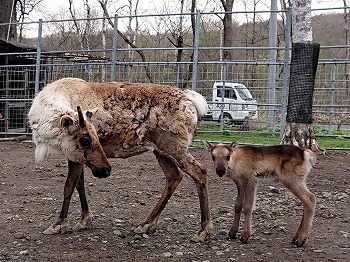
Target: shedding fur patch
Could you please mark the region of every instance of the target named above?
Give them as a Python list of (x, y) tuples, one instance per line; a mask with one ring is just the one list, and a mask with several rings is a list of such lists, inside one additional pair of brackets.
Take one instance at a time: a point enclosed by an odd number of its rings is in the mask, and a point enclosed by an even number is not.
[[(193, 90), (181, 90), (174, 87), (154, 84), (134, 83), (89, 83), (80, 79), (70, 78), (64, 78), (48, 85), (37, 95), (28, 114), (29, 122), (33, 130), (33, 140), (37, 146), (36, 153), (36, 160), (41, 161), (50, 156), (64, 155), (73, 161), (83, 158), (78, 142), (75, 137), (80, 131), (76, 109), (79, 105), (83, 111), (92, 113), (84, 114), (84, 118), (93, 125), (91, 132), (98, 134), (99, 142), (108, 156), (131, 156), (143, 151), (150, 146), (177, 154), (183, 154), (187, 149), (196, 130), (198, 117), (207, 113), (207, 102), (203, 96)], [(63, 115), (69, 115), (75, 122), (65, 121), (67, 126), (63, 125), (60, 120)]]

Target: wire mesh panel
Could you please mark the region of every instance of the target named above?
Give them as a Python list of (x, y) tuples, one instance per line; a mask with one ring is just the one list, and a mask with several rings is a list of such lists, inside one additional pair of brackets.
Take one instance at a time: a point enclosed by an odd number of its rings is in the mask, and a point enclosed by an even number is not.
[[(222, 47), (223, 27), (219, 18), (224, 13), (200, 13), (198, 31), (193, 30), (190, 20), (197, 14), (175, 14), (128, 16), (117, 16), (109, 18), (119, 27), (102, 30), (104, 18), (73, 20), (42, 21), (42, 32), (38, 31), (39, 23), (21, 24), (23, 30), (31, 30), (35, 35), (42, 36), (41, 42), (36, 38), (21, 39), (22, 44), (17, 46), (3, 41), (0, 48), (0, 134), (31, 132), (27, 127), (26, 115), (36, 91), (40, 90), (47, 84), (64, 77), (75, 77), (97, 82), (117, 81), (130, 82), (160, 83), (185, 88), (194, 89), (206, 97), (212, 112), (220, 112), (222, 116), (214, 120), (210, 114), (201, 119), (198, 132), (216, 132), (234, 136), (235, 132), (277, 133), (284, 118), (281, 110), (287, 105), (283, 95), (288, 91), (288, 78), (289, 70), (288, 47), (285, 22), (279, 20), (279, 46), (269, 47), (268, 38), (269, 34), (268, 19), (262, 19), (267, 15), (256, 11), (255, 18), (260, 16), (261, 21), (257, 22), (252, 14), (240, 13), (233, 13), (233, 17), (237, 19), (234, 25), (234, 44), (230, 47)], [(337, 45), (325, 47), (321, 45), (321, 53), (316, 76), (312, 107), (314, 124), (321, 126), (329, 134), (335, 131), (350, 129), (350, 96), (349, 63), (344, 59), (346, 49)], [(213, 101), (213, 85), (218, 82), (243, 84), (247, 89), (253, 102), (221, 101)], [(137, 19), (140, 26), (136, 31), (124, 26), (129, 24), (130, 19)], [(228, 112), (233, 115), (248, 113), (247, 118), (229, 119)], [(271, 50), (277, 51), (277, 57), (273, 62), (268, 58)], [(225, 61), (223, 54), (231, 51), (231, 59)], [(250, 106), (257, 106), (256, 114), (252, 116)], [(76, 31), (77, 26), (87, 30)], [(125, 37), (130, 40), (129, 45), (124, 41)], [(285, 12), (281, 11), (280, 16), (285, 18)], [(79, 33), (90, 32), (83, 37)], [(177, 27), (182, 20), (182, 28)], [(116, 29), (120, 30), (123, 35), (119, 34)], [(43, 47), (39, 53), (38, 46)], [(237, 20), (243, 15), (244, 19)], [(93, 27), (96, 31), (89, 31)], [(6, 47), (11, 49), (1, 50)]]

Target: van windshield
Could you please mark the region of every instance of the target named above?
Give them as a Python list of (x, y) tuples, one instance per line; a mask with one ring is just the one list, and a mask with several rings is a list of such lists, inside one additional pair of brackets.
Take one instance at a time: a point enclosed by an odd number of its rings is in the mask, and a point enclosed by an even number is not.
[(245, 86), (241, 85), (237, 85), (236, 87), (236, 91), (237, 90), (239, 94), (242, 99), (243, 100), (248, 101), (253, 100), (253, 98), (249, 91)]

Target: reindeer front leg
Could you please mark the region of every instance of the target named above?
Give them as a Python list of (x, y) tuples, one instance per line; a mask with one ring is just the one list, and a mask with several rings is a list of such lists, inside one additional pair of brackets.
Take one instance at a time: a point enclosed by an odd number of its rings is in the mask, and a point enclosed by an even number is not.
[(243, 212), (245, 221), (244, 222), (242, 233), (240, 239), (242, 243), (247, 243), (251, 235), (251, 225), (253, 208), (255, 200), (256, 189), (257, 181), (255, 177), (254, 176), (250, 177), (250, 175), (246, 175), (248, 176), (244, 177), (242, 183), (243, 183), (244, 193), (244, 197)]
[(196, 186), (200, 204), (201, 216), (201, 228), (199, 232), (192, 238), (193, 241), (198, 242), (202, 242), (212, 233), (213, 229), (213, 225), (211, 219), (211, 215), (209, 205), (209, 201), (207, 179), (207, 172), (205, 167), (193, 158), (191, 154), (187, 153), (185, 157), (179, 160), (180, 165), (182, 170), (192, 177), (194, 181)]
[(84, 170), (83, 168), (79, 179), (77, 185), (76, 183), (76, 188), (78, 192), (81, 204), (82, 213), (81, 214), (81, 218), (80, 220), (73, 228), (74, 231), (80, 231), (78, 230), (88, 229), (92, 227), (92, 222), (93, 216), (90, 210), (89, 209), (86, 197), (84, 182)]
[(236, 182), (237, 190), (237, 197), (236, 197), (234, 209), (235, 209), (234, 221), (232, 226), (229, 232), (229, 237), (233, 239), (234, 238), (236, 238), (237, 233), (239, 229), (239, 224), (243, 207), (244, 199), (244, 189), (242, 184), (241, 181), (237, 180), (234, 180), (235, 184)]
[(64, 233), (67, 231), (68, 225), (68, 221), (67, 217), (71, 198), (72, 194), (77, 183), (82, 173), (83, 169), (83, 163), (68, 161), (68, 174), (64, 188), (64, 198), (61, 211), (58, 220), (42, 233), (47, 234), (53, 234)]
[(211, 219), (209, 205), (209, 200), (208, 195), (207, 184), (206, 182), (202, 183), (199, 181), (195, 181), (200, 204), (201, 216), (201, 229), (192, 239), (193, 241), (198, 242), (202, 242), (207, 239), (207, 237), (211, 234), (212, 234), (213, 229), (213, 225)]

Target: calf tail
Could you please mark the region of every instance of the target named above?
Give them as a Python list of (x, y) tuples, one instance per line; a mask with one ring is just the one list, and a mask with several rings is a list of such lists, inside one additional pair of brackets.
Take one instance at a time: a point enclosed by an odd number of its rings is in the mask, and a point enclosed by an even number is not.
[(312, 168), (313, 167), (314, 167), (316, 163), (316, 154), (314, 152), (309, 149), (304, 149), (304, 156), (305, 160), (309, 162)]
[(208, 108), (206, 99), (200, 94), (192, 90), (188, 90), (188, 89), (184, 92), (186, 92), (186, 98), (190, 100), (195, 106), (197, 110), (198, 115), (200, 116), (204, 116), (207, 112)]

